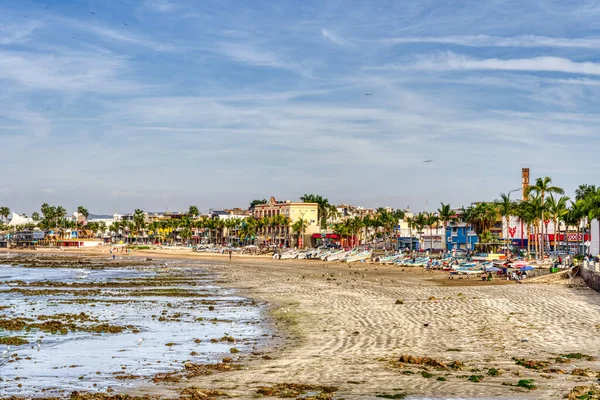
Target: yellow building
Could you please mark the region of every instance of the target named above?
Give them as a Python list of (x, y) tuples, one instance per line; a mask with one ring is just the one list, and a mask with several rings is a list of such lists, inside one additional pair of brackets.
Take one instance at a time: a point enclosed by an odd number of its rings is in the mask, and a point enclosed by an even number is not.
[(300, 219), (306, 220), (306, 228), (304, 232), (302, 243), (308, 244), (306, 238), (320, 232), (318, 217), (318, 203), (309, 203), (285, 201), (278, 201), (272, 196), (266, 204), (259, 204), (254, 207), (253, 216), (257, 219), (279, 215), (283, 215), (289, 218), (290, 222), (289, 226), (279, 228), (275, 227), (266, 227), (258, 233), (265, 242), (272, 242), (274, 237), (275, 243), (294, 247), (291, 238), (294, 234), (290, 228), (292, 224)]

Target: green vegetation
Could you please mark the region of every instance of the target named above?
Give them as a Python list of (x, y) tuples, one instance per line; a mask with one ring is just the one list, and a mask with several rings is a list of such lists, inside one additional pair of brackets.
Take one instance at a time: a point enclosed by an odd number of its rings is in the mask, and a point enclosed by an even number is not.
[(472, 375), (470, 376), (469, 376), (468, 380), (472, 382), (476, 382), (477, 383), (484, 379), (484, 376), (482, 375)]
[(405, 399), (406, 395), (407, 394), (402, 393), (399, 393), (395, 394), (376, 394), (375, 397), (387, 399)]
[(4, 337), (0, 337), (0, 345), (4, 345), (19, 346), (29, 344), (30, 342), (25, 339), (21, 337), (14, 337), (2, 336)]
[(535, 385), (533, 380), (531, 379), (522, 379), (524, 380), (519, 380), (516, 386), (525, 388), (531, 390), (532, 390), (536, 389), (536, 385)]

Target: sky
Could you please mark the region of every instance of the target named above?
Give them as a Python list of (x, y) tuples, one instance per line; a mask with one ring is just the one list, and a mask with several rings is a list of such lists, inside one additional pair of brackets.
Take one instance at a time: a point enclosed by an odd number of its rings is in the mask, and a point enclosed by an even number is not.
[(283, 1), (177, 0), (4, 0), (0, 6), (0, 203), (19, 213), (32, 213), (44, 202), (66, 207), (70, 213), (80, 204), (94, 213), (128, 212), (136, 208), (154, 211), (185, 211), (191, 203), (201, 209), (247, 206), (254, 198), (298, 199), (303, 193), (319, 193), (333, 202), (369, 207), (386, 206), (432, 211), (442, 202), (458, 207), (477, 201), (490, 201), (520, 186), (521, 167), (530, 167), (532, 177), (549, 176), (570, 195), (580, 183), (598, 184), (600, 108), (600, 3), (596, 1), (452, 1), (287, 0)]

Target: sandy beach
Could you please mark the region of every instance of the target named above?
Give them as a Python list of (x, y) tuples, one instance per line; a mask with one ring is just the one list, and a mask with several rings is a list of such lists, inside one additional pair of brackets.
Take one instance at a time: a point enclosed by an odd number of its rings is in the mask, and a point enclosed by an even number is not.
[[(177, 260), (175, 264), (196, 265), (218, 274), (219, 285), (238, 289), (243, 296), (270, 304), (269, 314), (275, 334), (270, 345), (254, 355), (243, 357), (243, 370), (198, 377), (165, 388), (164, 395), (170, 393), (167, 389), (189, 386), (220, 390), (238, 398), (254, 398), (259, 388), (284, 383), (337, 386), (335, 398), (360, 399), (404, 394), (421, 398), (562, 398), (576, 386), (595, 384), (600, 376), (600, 362), (586, 356), (596, 357), (600, 348), (600, 295), (575, 280), (566, 284), (515, 284), (504, 281), (487, 283), (476, 280), (448, 280), (444, 273), (363, 263), (351, 265), (310, 260), (290, 260), (278, 261), (263, 257), (236, 256), (230, 261), (227, 256), (184, 253), (175, 251), (138, 251), (122, 256)], [(519, 381), (530, 381), (536, 388), (532, 390), (517, 386)], [(156, 394), (156, 388), (140, 387), (138, 393)], [(97, 251), (77, 254), (83, 256), (109, 256)], [(578, 353), (567, 358), (559, 356)]]

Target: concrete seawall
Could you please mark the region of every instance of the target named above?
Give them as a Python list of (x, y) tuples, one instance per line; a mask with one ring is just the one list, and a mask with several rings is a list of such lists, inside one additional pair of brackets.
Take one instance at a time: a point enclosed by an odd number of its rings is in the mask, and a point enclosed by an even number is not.
[(584, 280), (589, 287), (599, 292), (600, 292), (600, 263), (590, 263), (592, 262), (586, 263), (584, 262), (581, 269), (581, 275)]

